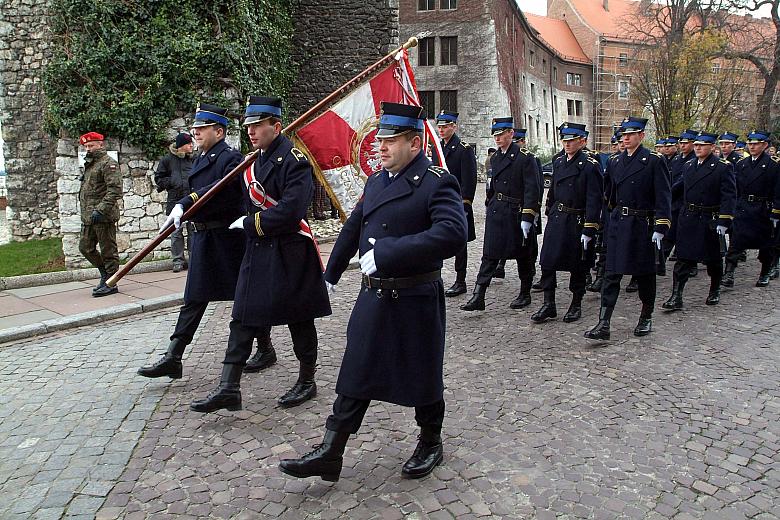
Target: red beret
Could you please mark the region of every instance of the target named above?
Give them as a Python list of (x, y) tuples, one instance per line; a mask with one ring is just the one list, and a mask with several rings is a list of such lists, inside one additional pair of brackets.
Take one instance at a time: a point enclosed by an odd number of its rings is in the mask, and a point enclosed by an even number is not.
[(88, 142), (95, 141), (103, 141), (105, 137), (101, 134), (96, 132), (89, 132), (79, 137), (79, 144), (83, 145)]

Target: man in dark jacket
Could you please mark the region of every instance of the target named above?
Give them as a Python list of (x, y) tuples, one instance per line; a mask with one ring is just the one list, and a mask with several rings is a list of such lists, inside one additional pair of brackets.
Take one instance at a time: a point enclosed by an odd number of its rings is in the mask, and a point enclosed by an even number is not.
[(331, 314), (317, 245), (305, 218), (314, 193), (312, 167), (302, 152), (295, 148), (287, 137), (281, 134), (282, 101), (276, 97), (251, 96), (246, 108), (244, 124), (254, 149), (261, 151), (260, 156), (242, 175), (239, 188), (243, 197), (245, 212), (226, 227), (239, 233), (235, 239), (245, 245), (246, 252), (241, 262), (221, 380), (217, 388), (204, 399), (193, 401), (191, 410), (207, 413), (221, 409), (238, 410), (242, 408), (240, 379), (249, 356), (254, 338), (267, 335), (273, 325), (287, 325), (291, 335), (295, 354), (299, 361), (299, 376), (293, 387), (278, 400), (279, 406), (292, 407), (314, 397), (317, 390), (314, 378), (316, 368), (318, 340), (314, 319)]
[(361, 199), (344, 225), (331, 254), (325, 277), (331, 288), (337, 283), (355, 253), (359, 251), (363, 283), (347, 328), (347, 344), (336, 387), (337, 397), (327, 422), (323, 443), (301, 458), (282, 460), (279, 467), (284, 473), (300, 478), (319, 476), (328, 481), (338, 481), (342, 466), (343, 454), (349, 436), (358, 431), (371, 400), (376, 400), (415, 407), (415, 418), (422, 431), (417, 448), (401, 470), (404, 477), (419, 478), (429, 474), (443, 459), (441, 432), (444, 417), (443, 372), (446, 309), (441, 274), (443, 260), (460, 252), (467, 240), (467, 228), (460, 186), (455, 178), (442, 168), (432, 166), (422, 147), (423, 116), (422, 108), (383, 102), (377, 137), (383, 169), (368, 179)]
[[(456, 134), (458, 113), (445, 111), (441, 111), (436, 120), (446, 164), (449, 172), (457, 178), (460, 185), (464, 208), (468, 225), (468, 241), (474, 241), (476, 236), (472, 204), (476, 192), (477, 174), (476, 158), (473, 148), (461, 141), (460, 137)], [(452, 286), (445, 291), (445, 296), (451, 297), (466, 293), (467, 244), (455, 257), (456, 280)], [(441, 166), (435, 153), (432, 161), (435, 166)]]
[[(174, 142), (169, 147), (169, 153), (160, 159), (154, 178), (158, 192), (167, 191), (166, 215), (170, 213), (178, 201), (190, 192), (188, 179), (192, 165), (192, 153), (193, 149), (192, 138), (188, 133), (179, 133), (176, 137)], [(185, 246), (184, 237), (184, 227), (179, 227), (170, 235), (171, 243), (171, 251), (173, 263), (173, 272), (179, 272), (187, 267), (187, 262), (184, 253)], [(191, 225), (186, 224), (188, 242), (192, 232)]]

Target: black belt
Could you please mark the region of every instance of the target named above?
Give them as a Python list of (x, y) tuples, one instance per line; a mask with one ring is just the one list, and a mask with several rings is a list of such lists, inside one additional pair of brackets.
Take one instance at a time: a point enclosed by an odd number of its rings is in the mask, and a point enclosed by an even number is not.
[(693, 213), (718, 213), (720, 208), (719, 205), (713, 206), (706, 206), (694, 204), (689, 203), (685, 205), (686, 211)]
[(362, 275), (362, 284), (366, 287), (371, 288), (392, 290), (409, 288), (427, 283), (436, 281), (441, 278), (441, 270), (434, 271), (409, 277), (395, 278), (377, 278), (366, 275)]
[(619, 210), (621, 215), (626, 216), (651, 217), (655, 214), (654, 210), (640, 210), (634, 209), (627, 207), (618, 207), (617, 209)]
[(192, 222), (192, 225), (195, 232), (200, 232), (205, 231), (211, 229), (219, 228), (223, 228), (227, 229), (232, 222), (233, 221), (209, 221), (205, 222)]
[(499, 192), (495, 196), (496, 200), (501, 201), (506, 201), (511, 204), (522, 204), (522, 199), (511, 197)]
[(739, 198), (748, 202), (765, 202), (769, 200), (768, 197), (764, 197), (758, 196), (751, 194), (747, 195), (743, 195)]
[(583, 215), (585, 211), (582, 209), (573, 208), (565, 206), (563, 203), (557, 202), (552, 206), (561, 212), (578, 215)]

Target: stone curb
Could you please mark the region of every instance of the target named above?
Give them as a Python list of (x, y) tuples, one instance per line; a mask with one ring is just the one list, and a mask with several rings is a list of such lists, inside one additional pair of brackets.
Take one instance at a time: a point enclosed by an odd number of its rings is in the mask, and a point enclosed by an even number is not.
[(183, 293), (178, 293), (157, 298), (149, 299), (93, 311), (47, 320), (40, 323), (0, 330), (0, 347), (5, 343), (26, 339), (40, 335), (97, 323), (112, 319), (120, 318), (180, 305), (183, 303)]
[[(25, 275), (10, 277), (0, 277), (0, 291), (5, 290), (63, 283), (99, 278), (101, 273), (95, 268), (80, 269), (37, 274)], [(172, 259), (146, 262), (139, 263), (131, 272), (133, 274), (172, 270)]]

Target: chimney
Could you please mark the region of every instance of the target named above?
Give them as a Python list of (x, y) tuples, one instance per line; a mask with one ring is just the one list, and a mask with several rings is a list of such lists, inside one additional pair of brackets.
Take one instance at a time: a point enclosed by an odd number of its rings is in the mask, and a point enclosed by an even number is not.
[(609, 0), (603, 0), (603, 7), (605, 11), (609, 11)]

